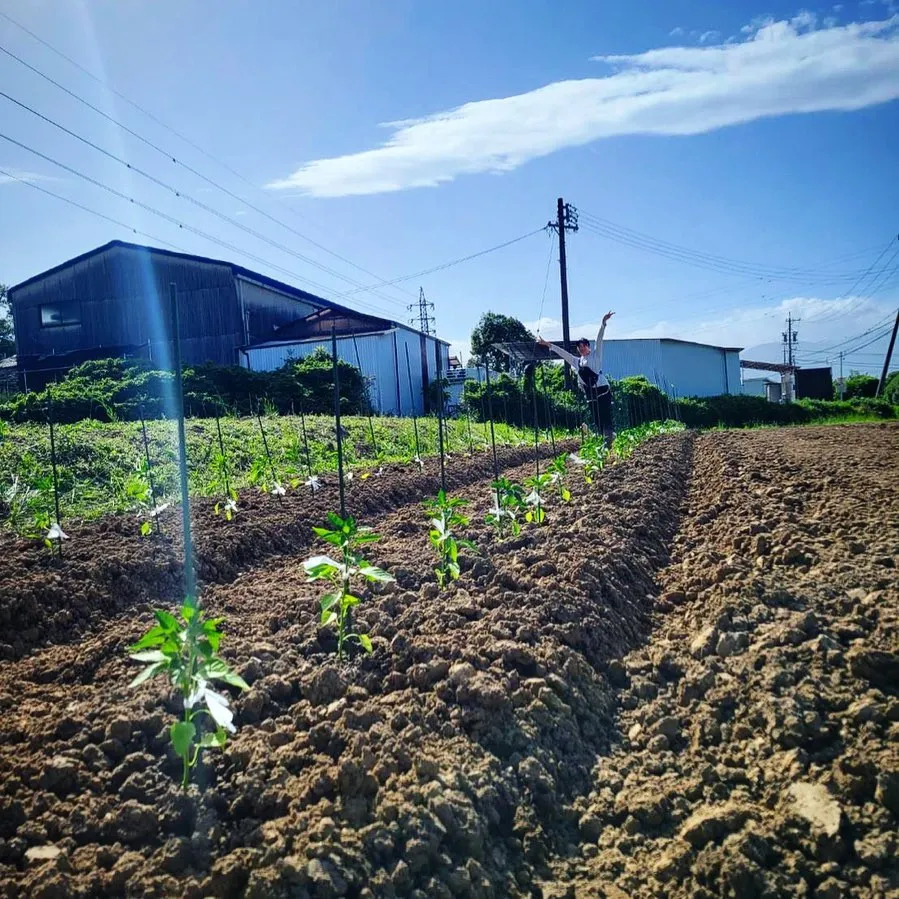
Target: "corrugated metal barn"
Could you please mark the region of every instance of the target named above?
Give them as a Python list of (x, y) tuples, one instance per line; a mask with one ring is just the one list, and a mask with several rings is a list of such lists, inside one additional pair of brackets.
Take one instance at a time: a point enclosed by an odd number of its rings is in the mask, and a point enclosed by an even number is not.
[(143, 356), (166, 368), (172, 355), (169, 322), (169, 284), (178, 285), (182, 355), (186, 364), (244, 365), (259, 370), (274, 370), (290, 358), (299, 358), (326, 344), (333, 325), (339, 337), (338, 356), (360, 367), (369, 384), (372, 403), (379, 412), (407, 414), (424, 410), (428, 386), (436, 376), (438, 354), (444, 371), (448, 368), (449, 345), (392, 320), (362, 313), (229, 262), (117, 241), (113, 241), (12, 287), (9, 292), (14, 321), (19, 371), (27, 388), (36, 388), (84, 359), (114, 356)]
[(739, 355), (742, 348), (717, 346), (667, 338), (607, 340), (603, 344), (603, 368), (605, 373), (615, 379), (625, 377), (642, 375), (668, 393), (682, 397), (693, 396), (711, 396), (723, 394), (737, 394), (741, 392), (741, 377)]

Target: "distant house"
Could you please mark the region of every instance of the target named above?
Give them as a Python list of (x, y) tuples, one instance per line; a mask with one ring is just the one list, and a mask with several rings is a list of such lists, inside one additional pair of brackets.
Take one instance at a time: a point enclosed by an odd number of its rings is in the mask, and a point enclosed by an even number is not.
[(439, 355), (442, 369), (448, 368), (448, 344), (398, 322), (355, 310), (229, 262), (114, 240), (10, 288), (9, 295), (14, 320), (19, 379), (27, 389), (35, 389), (85, 359), (119, 356), (143, 358), (167, 368), (171, 355), (169, 285), (175, 284), (178, 290), (182, 355), (185, 364), (217, 363), (271, 371), (291, 359), (304, 357), (322, 346), (329, 350), (332, 327), (337, 331), (339, 357), (359, 367), (368, 381), (370, 398), (378, 412), (397, 414), (421, 413), (426, 406), (427, 388), (436, 375)]

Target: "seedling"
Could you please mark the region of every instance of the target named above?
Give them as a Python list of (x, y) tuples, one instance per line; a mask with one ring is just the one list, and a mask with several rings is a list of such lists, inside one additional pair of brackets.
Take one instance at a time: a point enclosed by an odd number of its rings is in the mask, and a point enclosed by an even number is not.
[(569, 458), (583, 469), (585, 482), (589, 484), (593, 482), (594, 477), (602, 470), (608, 460), (609, 452), (603, 439), (591, 434), (584, 441), (579, 454), (571, 454)]
[(514, 484), (505, 477), (501, 477), (491, 482), (493, 505), (485, 516), (486, 523), (494, 527), (501, 539), (510, 533), (514, 536), (518, 536), (521, 530), (518, 518), (525, 508), (524, 495), (521, 487)]
[[(233, 716), (228, 697), (211, 689), (208, 684), (217, 680), (244, 690), (249, 686), (218, 655), (222, 634), (218, 627), (223, 619), (207, 619), (194, 598), (187, 596), (180, 610), (180, 620), (165, 610), (156, 610), (154, 614), (158, 623), (130, 648), (132, 660), (148, 664), (131, 682), (132, 688), (156, 676), (165, 676), (182, 697), (184, 716), (169, 727), (170, 739), (177, 755), (182, 759), (182, 789), (187, 789), (192, 771), (198, 761), (201, 750), (225, 746), (228, 732), (234, 733)], [(208, 716), (214, 724), (215, 730), (200, 734), (203, 715)]]
[(248, 477), (249, 483), (263, 493), (269, 493), (280, 498), (286, 494), (286, 489), (280, 481), (273, 476), (271, 466), (266, 455), (257, 455), (252, 462)]
[(222, 514), (227, 521), (231, 521), (238, 510), (237, 503), (237, 493), (231, 485), (227, 457), (225, 451), (220, 419), (217, 414), (216, 420), (218, 451), (213, 453), (210, 464), (213, 486), (224, 493), (224, 498), (215, 503), (214, 514), (218, 515)]
[(530, 492), (525, 498), (524, 502), (528, 506), (525, 516), (527, 522), (535, 524), (542, 524), (546, 518), (543, 496), (552, 484), (552, 473), (546, 472), (529, 477), (525, 481), (525, 486), (531, 488)]
[(468, 501), (458, 498), (451, 498), (441, 489), (435, 499), (425, 501), (424, 505), (430, 517), (429, 539), (438, 556), (438, 566), (434, 569), (440, 589), (460, 577), (459, 554), (461, 547), (476, 551), (475, 545), (469, 540), (457, 538), (451, 529), (455, 527), (463, 527), (469, 525), (469, 519), (459, 511)]
[(314, 556), (304, 561), (303, 565), (309, 580), (329, 580), (333, 586), (333, 591), (324, 594), (319, 600), (321, 623), (326, 626), (333, 625), (337, 628), (338, 644), (338, 659), (344, 657), (346, 643), (357, 643), (367, 654), (373, 650), (369, 635), (352, 631), (352, 608), (362, 601), (353, 592), (353, 582), (357, 576), (368, 582), (391, 582), (395, 579), (387, 572), (372, 565), (362, 557), (359, 551), (362, 546), (375, 542), (381, 538), (369, 528), (359, 526), (351, 516), (342, 517), (335, 513), (328, 513), (327, 519), (330, 527), (314, 527), (313, 531), (323, 540), (340, 550), (340, 560), (327, 555)]
[(549, 471), (551, 478), (551, 484), (557, 488), (560, 500), (564, 502), (569, 502), (571, 498), (571, 493), (565, 483), (565, 478), (567, 475), (567, 457), (564, 453), (555, 457), (549, 464)]

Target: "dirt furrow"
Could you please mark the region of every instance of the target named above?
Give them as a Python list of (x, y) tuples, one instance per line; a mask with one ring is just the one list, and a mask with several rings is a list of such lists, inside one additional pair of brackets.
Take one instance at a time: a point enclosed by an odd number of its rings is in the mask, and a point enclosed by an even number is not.
[(594, 770), (593, 789), (580, 805), (581, 844), (575, 857), (557, 869), (557, 897), (622, 897), (719, 897), (883, 897), (899, 895), (899, 528), (899, 498), (894, 487), (899, 453), (899, 428), (869, 426), (709, 434), (697, 442), (694, 485), (670, 566), (659, 579), (665, 588), (651, 640), (614, 665), (618, 684), (617, 746)]

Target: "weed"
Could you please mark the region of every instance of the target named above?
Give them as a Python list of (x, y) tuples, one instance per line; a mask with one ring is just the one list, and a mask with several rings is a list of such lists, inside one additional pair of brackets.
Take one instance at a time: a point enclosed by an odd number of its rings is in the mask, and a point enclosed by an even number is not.
[(327, 513), (329, 527), (314, 527), (313, 531), (323, 540), (340, 550), (341, 556), (339, 561), (327, 555), (314, 556), (304, 561), (303, 565), (309, 580), (329, 580), (335, 589), (320, 598), (321, 624), (336, 626), (338, 638), (338, 658), (344, 658), (344, 644), (348, 641), (357, 643), (366, 653), (373, 651), (369, 635), (352, 631), (352, 608), (360, 603), (361, 599), (352, 592), (356, 575), (369, 582), (391, 582), (395, 579), (388, 573), (372, 565), (361, 556), (359, 549), (363, 546), (377, 541), (381, 538), (368, 528), (358, 526), (352, 517), (343, 518), (335, 513)]
[[(156, 610), (154, 614), (158, 623), (130, 648), (131, 659), (148, 664), (130, 683), (134, 687), (156, 676), (165, 675), (180, 694), (183, 702), (183, 717), (169, 727), (170, 740), (177, 754), (182, 760), (182, 788), (187, 789), (192, 769), (196, 766), (201, 749), (224, 747), (228, 732), (235, 733), (228, 697), (211, 689), (208, 683), (218, 681), (246, 690), (249, 686), (217, 655), (223, 633), (218, 629), (222, 619), (206, 619), (193, 597), (187, 597), (180, 610), (181, 620), (163, 610)], [(199, 720), (202, 715), (208, 715), (216, 726), (214, 731), (200, 734)]]

